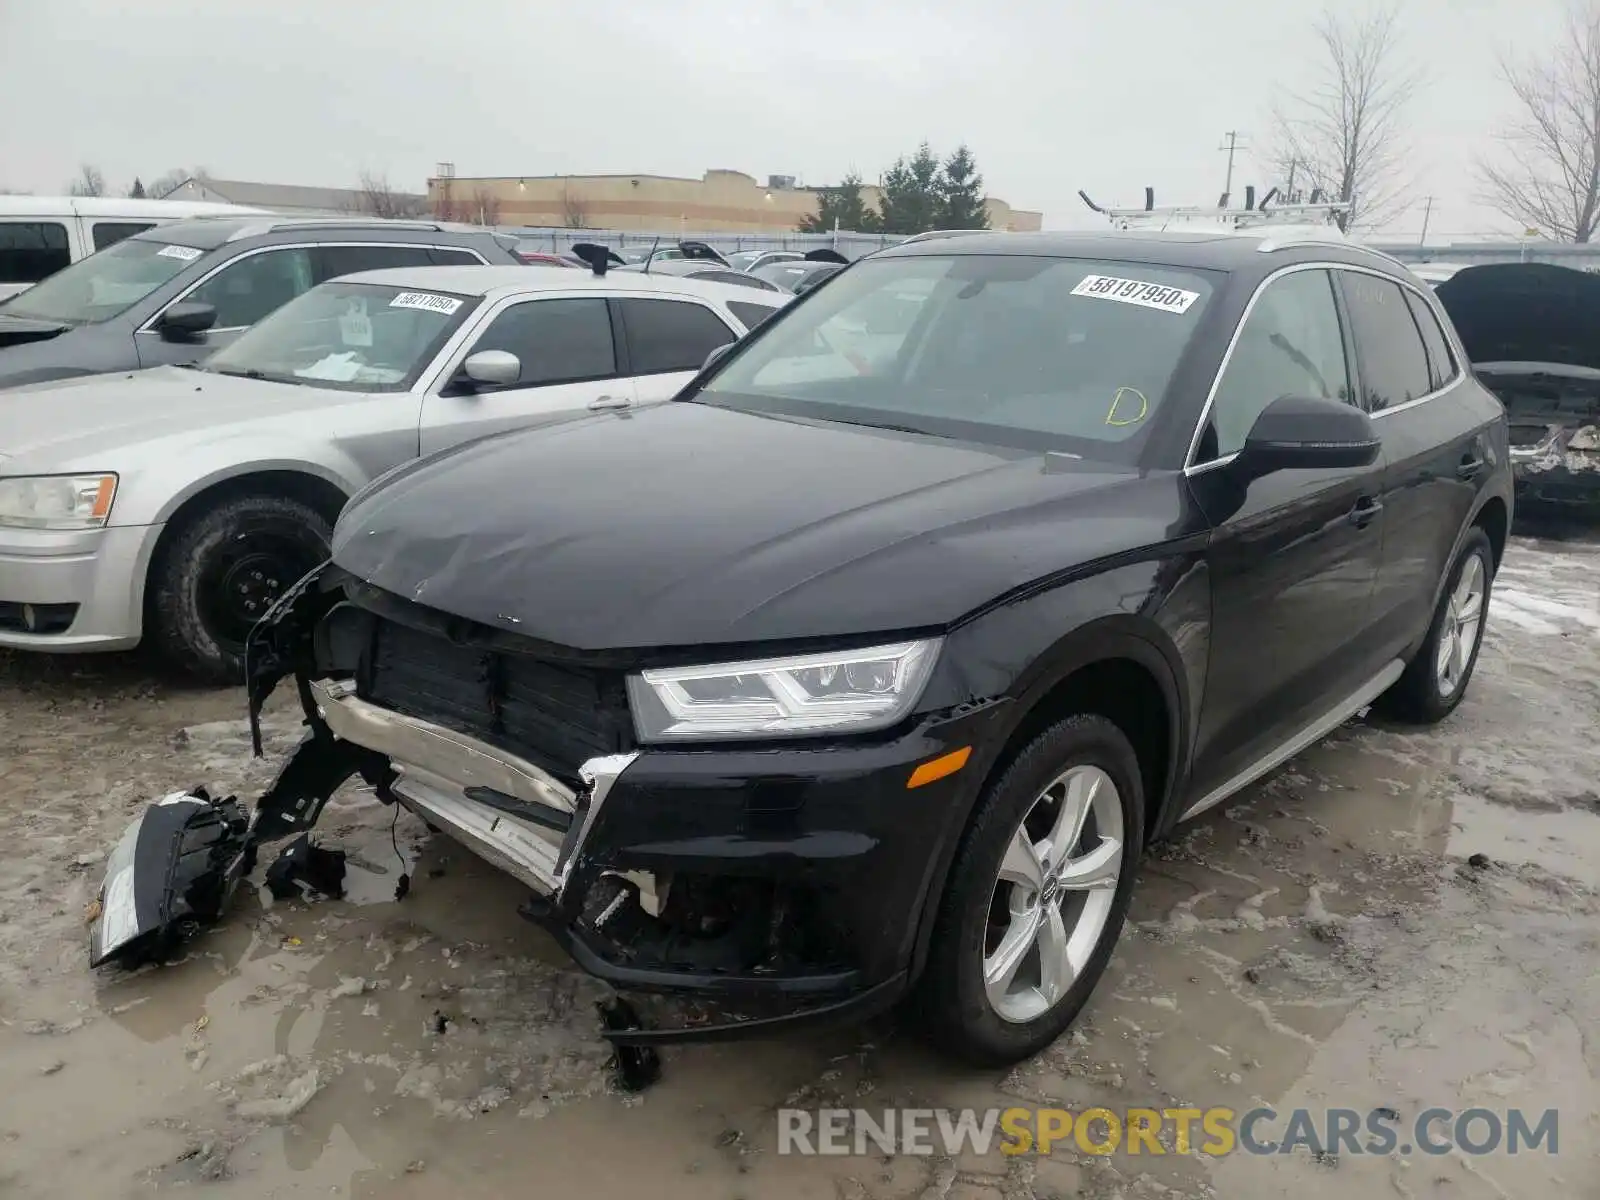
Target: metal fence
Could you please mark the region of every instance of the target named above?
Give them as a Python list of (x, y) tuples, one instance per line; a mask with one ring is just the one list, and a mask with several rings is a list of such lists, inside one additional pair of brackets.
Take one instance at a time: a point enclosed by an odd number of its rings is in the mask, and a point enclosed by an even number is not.
[(903, 240), (901, 236), (845, 232), (812, 234), (793, 232), (762, 233), (704, 232), (686, 229), (653, 231), (497, 226), (498, 231), (518, 236), (529, 243), (528, 249), (547, 249), (553, 252), (568, 250), (575, 243), (596, 242), (618, 249), (647, 247), (658, 241), (665, 248), (686, 240), (702, 241), (725, 254), (746, 250), (791, 250), (801, 252), (822, 248), (835, 249), (852, 260)]

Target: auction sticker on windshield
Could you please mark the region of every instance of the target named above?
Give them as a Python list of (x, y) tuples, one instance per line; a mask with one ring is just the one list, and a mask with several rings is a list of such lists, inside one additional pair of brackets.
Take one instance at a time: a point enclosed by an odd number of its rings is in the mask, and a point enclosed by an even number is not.
[(186, 262), (191, 262), (200, 257), (203, 252), (199, 249), (191, 247), (178, 245), (166, 245), (157, 252), (158, 256), (174, 258)]
[(1103, 275), (1088, 275), (1074, 288), (1071, 295), (1105, 299), (1182, 314), (1199, 298), (1199, 293), (1174, 287)]
[(389, 307), (415, 309), (439, 313), (445, 315), (453, 315), (462, 305), (463, 301), (459, 298), (420, 292), (401, 292), (390, 301)]

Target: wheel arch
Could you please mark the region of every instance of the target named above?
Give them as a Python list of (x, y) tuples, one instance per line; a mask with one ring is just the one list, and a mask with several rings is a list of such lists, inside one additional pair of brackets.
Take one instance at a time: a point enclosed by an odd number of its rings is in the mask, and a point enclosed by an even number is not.
[(1129, 737), (1140, 763), (1146, 815), (1146, 842), (1167, 825), (1188, 755), (1191, 704), (1181, 653), (1162, 628), (1146, 618), (1122, 614), (1090, 621), (1059, 640), (1021, 674), (1008, 704), (1007, 720), (993, 739), (998, 748), (980, 764), (954, 835), (947, 839), (920, 911), (910, 979), (916, 979), (924, 969), (938, 910), (954, 859), (970, 828), (984, 791), (1038, 732), (1074, 712), (1095, 712), (1114, 722)]

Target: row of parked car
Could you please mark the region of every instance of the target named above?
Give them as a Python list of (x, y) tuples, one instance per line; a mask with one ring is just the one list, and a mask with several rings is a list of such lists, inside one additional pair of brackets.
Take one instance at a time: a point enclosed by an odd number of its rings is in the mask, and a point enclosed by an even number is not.
[(794, 298), (794, 292), (736, 270), (702, 244), (673, 247), (676, 257), (630, 263), (598, 246), (580, 247), (573, 265), (530, 265), (515, 237), (427, 221), (297, 218), (235, 211), (151, 224), (67, 265), (0, 305), (0, 467), (0, 645), (56, 651), (112, 650), (150, 642), (168, 662), (216, 682), (241, 678), (246, 632), (279, 594), (326, 555), (332, 524), (348, 498), (389, 468), (478, 436), (592, 410), (619, 410), (672, 397), (716, 349), (734, 341)]

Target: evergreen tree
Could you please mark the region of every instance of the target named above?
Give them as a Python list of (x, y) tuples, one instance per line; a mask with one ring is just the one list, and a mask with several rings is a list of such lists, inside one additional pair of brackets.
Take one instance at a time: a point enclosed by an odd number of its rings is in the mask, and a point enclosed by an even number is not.
[(837, 186), (817, 188), (818, 212), (803, 218), (797, 227), (798, 231), (812, 233), (840, 231), (855, 232), (876, 232), (882, 227), (878, 213), (867, 206), (861, 193), (862, 181), (857, 173), (851, 171)]
[(129, 198), (136, 198), (141, 199), (146, 198), (146, 191), (140, 179), (136, 177), (128, 193)]
[(938, 183), (939, 199), (935, 228), (948, 229), (989, 229), (989, 219), (984, 200), (982, 175), (978, 173), (975, 160), (969, 148), (963, 144), (945, 161)]
[(910, 159), (901, 158), (884, 174), (882, 208), (883, 232), (908, 235), (936, 228), (941, 206), (941, 167), (929, 145), (925, 141)]

